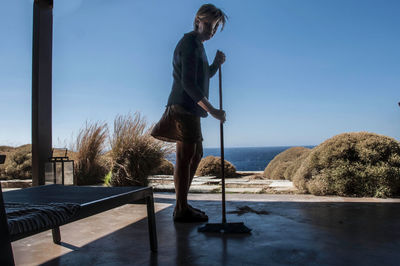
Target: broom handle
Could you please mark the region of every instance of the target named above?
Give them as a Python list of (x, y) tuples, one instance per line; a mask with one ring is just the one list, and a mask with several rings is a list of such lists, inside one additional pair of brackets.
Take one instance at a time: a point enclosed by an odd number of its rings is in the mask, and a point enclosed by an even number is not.
[[(223, 127), (223, 123), (221, 120), (220, 125), (220, 136), (221, 156), (221, 166), (222, 186), (222, 223), (226, 223), (226, 216), (225, 195), (225, 183), (224, 162), (224, 144)], [(222, 81), (221, 64), (219, 67), (219, 100), (220, 110), (223, 110), (222, 97)]]

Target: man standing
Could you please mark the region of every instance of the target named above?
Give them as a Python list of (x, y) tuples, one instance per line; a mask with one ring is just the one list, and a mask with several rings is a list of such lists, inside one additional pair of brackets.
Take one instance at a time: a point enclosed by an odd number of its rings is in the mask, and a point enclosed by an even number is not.
[(189, 189), (199, 163), (203, 155), (202, 139), (200, 117), (207, 117), (209, 112), (215, 119), (225, 122), (225, 111), (214, 108), (208, 100), (209, 94), (209, 80), (217, 71), (220, 65), (224, 63), (225, 57), (224, 52), (218, 51), (212, 64), (209, 66), (203, 43), (213, 37), (221, 24), (223, 30), (227, 17), (223, 11), (211, 4), (204, 4), (198, 11), (194, 20), (194, 30), (184, 35), (175, 48), (173, 59), (173, 83), (166, 109), (162, 117), (152, 130), (151, 135), (156, 138), (165, 141), (176, 142), (176, 162), (174, 170), (174, 179), (176, 198), (176, 204), (173, 217), (175, 222), (204, 222), (208, 220), (208, 216), (204, 212), (189, 205), (187, 199)]

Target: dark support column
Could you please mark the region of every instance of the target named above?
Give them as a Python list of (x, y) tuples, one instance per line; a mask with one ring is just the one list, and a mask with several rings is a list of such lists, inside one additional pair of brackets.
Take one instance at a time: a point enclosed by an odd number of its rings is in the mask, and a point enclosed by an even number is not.
[(52, 144), (52, 56), (53, 0), (34, 0), (33, 13), (33, 42), (32, 65), (32, 156), (33, 186), (45, 185), (45, 164), (51, 156)]

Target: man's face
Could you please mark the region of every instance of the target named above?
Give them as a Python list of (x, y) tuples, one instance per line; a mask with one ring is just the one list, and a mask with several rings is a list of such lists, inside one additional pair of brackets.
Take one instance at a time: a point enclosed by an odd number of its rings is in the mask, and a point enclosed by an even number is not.
[(201, 37), (203, 41), (205, 41), (211, 39), (215, 34), (218, 28), (218, 21), (214, 21), (198, 20), (198, 27), (197, 31)]

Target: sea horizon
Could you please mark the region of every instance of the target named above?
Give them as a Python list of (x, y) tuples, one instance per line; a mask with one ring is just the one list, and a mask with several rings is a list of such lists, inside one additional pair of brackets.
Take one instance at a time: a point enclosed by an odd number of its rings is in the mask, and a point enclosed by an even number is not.
[[(225, 146), (224, 149), (235, 148), (265, 148), (282, 147), (313, 147), (317, 145), (276, 145), (266, 146), (262, 145), (264, 146)], [(204, 147), (203, 145), (203, 149), (217, 149), (221, 148), (219, 146), (211, 147)]]
[[(224, 155), (225, 159), (234, 165), (237, 171), (263, 171), (268, 164), (275, 156), (284, 151), (292, 147), (301, 147), (312, 148), (316, 145), (298, 145), (294, 146), (271, 146), (237, 147), (224, 147)], [(203, 148), (203, 158), (209, 156), (220, 156), (220, 148), (210, 148), (206, 147), (208, 148)], [(167, 156), (168, 160), (175, 164), (175, 152)]]

